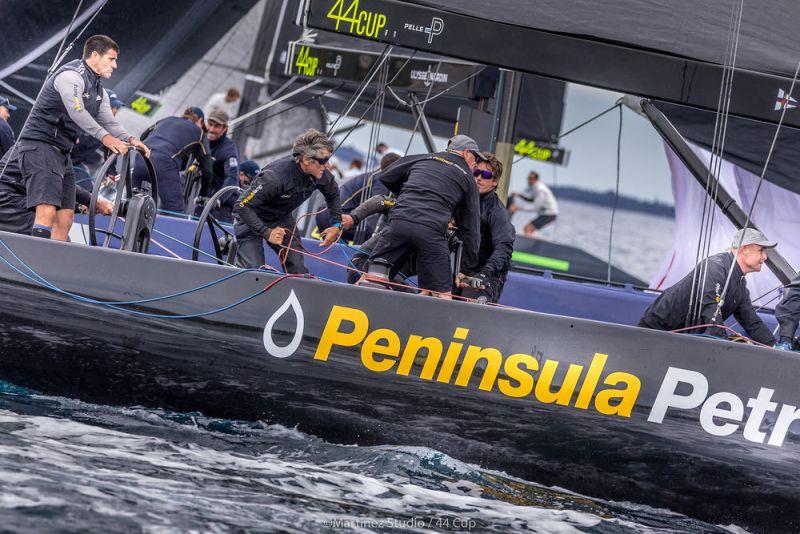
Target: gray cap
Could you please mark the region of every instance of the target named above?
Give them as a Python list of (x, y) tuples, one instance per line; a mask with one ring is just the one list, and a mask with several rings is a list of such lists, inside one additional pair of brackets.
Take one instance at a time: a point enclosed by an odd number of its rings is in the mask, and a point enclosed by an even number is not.
[(468, 136), (464, 135), (457, 135), (449, 139), (447, 149), (460, 152), (460, 151), (467, 150), (471, 151), (475, 156), (478, 161), (484, 161), (486, 160), (485, 156), (481, 153), (478, 145), (475, 140)]
[(228, 125), (230, 119), (228, 114), (222, 109), (218, 108), (214, 108), (207, 116), (207, 120), (212, 120), (222, 125)]
[(763, 233), (753, 228), (747, 228), (738, 231), (734, 236), (731, 247), (734, 248), (747, 245), (754, 244), (762, 246), (766, 248), (773, 248), (777, 246), (777, 242), (773, 241), (769, 241)]

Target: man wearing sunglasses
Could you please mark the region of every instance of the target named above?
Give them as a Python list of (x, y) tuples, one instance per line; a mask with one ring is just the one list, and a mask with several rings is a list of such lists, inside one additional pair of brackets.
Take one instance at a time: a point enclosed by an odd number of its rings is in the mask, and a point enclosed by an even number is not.
[(332, 142), (324, 133), (311, 129), (296, 138), (290, 155), (270, 163), (255, 177), (234, 206), (234, 229), (239, 245), (236, 261), (236, 265), (243, 268), (258, 268), (265, 264), (263, 238), (278, 255), (286, 272), (292, 274), (308, 272), (304, 263), (299, 235), (295, 231), (297, 224), (291, 212), (302, 204), (316, 189), (322, 192), (331, 215), (332, 226), (321, 232), (323, 240), (319, 246), (329, 246), (337, 240), (341, 233), (342, 213), (338, 187), (330, 170), (329, 160), (334, 147)]
[(373, 177), (382, 181), (390, 191), (398, 197), (389, 217), (389, 229), (371, 257), (372, 265), (370, 274), (374, 275), (383, 267), (390, 280), (401, 269), (410, 255), (416, 254), (419, 288), (449, 299), (456, 273), (451, 273), (450, 256), (447, 234), (449, 221), (455, 216), (463, 246), (462, 253), (462, 271), (469, 276), (475, 272), (480, 235), (480, 212), (478, 192), (471, 170), (484, 158), (474, 140), (464, 135), (458, 135), (450, 139), (447, 150), (439, 153), (404, 157)]
[(483, 153), (488, 161), (478, 163), (473, 172), (480, 197), (480, 246), (478, 252), (478, 274), (473, 280), (478, 283), (468, 284), (460, 280), (461, 296), (495, 303), (499, 300), (511, 262), (515, 231), (509, 220), (506, 208), (495, 192), (502, 174), (502, 164), (493, 153)]

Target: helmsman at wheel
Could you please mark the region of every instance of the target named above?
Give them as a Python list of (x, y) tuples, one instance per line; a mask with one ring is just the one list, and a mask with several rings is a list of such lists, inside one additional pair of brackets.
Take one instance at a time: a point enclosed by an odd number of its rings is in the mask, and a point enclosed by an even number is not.
[(302, 204), (316, 189), (322, 192), (331, 215), (332, 226), (320, 233), (323, 239), (321, 246), (331, 245), (341, 234), (341, 206), (338, 187), (328, 167), (334, 144), (324, 133), (311, 129), (297, 137), (293, 145), (292, 154), (266, 165), (242, 194), (234, 208), (234, 229), (239, 245), (236, 261), (237, 266), (248, 268), (258, 268), (265, 263), (263, 238), (282, 259), (286, 273), (307, 273), (303, 258), (299, 236), (295, 230), (296, 222), (291, 212)]
[[(82, 131), (99, 140), (113, 153), (126, 153), (127, 143), (142, 148), (149, 156), (149, 150), (121, 127), (112, 114), (109, 97), (101, 82), (102, 78), (110, 78), (117, 65), (118, 46), (109, 36), (95, 35), (85, 41), (82, 60), (75, 60), (62, 66), (47, 79), (33, 107), (26, 126), (20, 134), (18, 144), (0, 161), (0, 171), (5, 168), (0, 181), (26, 196), (25, 209), (34, 211), (34, 222), (31, 235), (62, 240), (66, 239), (73, 221), (76, 198), (76, 188), (70, 153)], [(88, 192), (81, 189), (79, 203), (89, 204)], [(6, 225), (6, 212), (0, 222), (0, 229)]]

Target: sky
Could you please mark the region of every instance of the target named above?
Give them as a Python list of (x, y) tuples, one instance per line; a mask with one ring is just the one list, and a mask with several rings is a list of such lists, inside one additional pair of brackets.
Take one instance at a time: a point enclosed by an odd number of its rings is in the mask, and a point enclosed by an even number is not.
[[(560, 144), (571, 152), (567, 167), (523, 160), (513, 165), (511, 191), (524, 189), (528, 172), (535, 168), (543, 181), (549, 185), (572, 186), (602, 192), (614, 190), (616, 177), (617, 138), (620, 114), (615, 110), (565, 137)], [(648, 201), (655, 200), (672, 205), (673, 199), (669, 170), (662, 140), (647, 119), (623, 107), (622, 149), (621, 153), (620, 194)], [(562, 133), (614, 105), (622, 94), (568, 83), (566, 91)], [(394, 149), (405, 150), (411, 131), (383, 126), (379, 137)], [(364, 150), (369, 146), (371, 123), (351, 133), (345, 144)], [(427, 152), (418, 134), (412, 142), (409, 154)], [(444, 150), (446, 139), (437, 137), (437, 145)]]

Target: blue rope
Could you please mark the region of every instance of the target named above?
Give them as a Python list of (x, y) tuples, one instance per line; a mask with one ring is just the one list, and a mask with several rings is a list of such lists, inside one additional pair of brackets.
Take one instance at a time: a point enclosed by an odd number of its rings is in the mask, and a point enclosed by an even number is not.
[(221, 261), (226, 265), (230, 266), (235, 267), (235, 266), (224, 260), (222, 260), (213, 255), (206, 252), (170, 235), (153, 228), (153, 232), (172, 240), (192, 250), (196, 250), (198, 253), (208, 257), (216, 261), (214, 262)]
[[(102, 305), (120, 311), (144, 317), (171, 319), (186, 319), (207, 316), (223, 312), (242, 304), (264, 293), (267, 289), (262, 289), (225, 306), (208, 311), (191, 314), (158, 314), (133, 310), (121, 306), (128, 305), (141, 304), (169, 299), (203, 290), (231, 279), (247, 272), (256, 272), (264, 274), (276, 274), (275, 272), (261, 269), (243, 269), (214, 281), (183, 291), (164, 296), (131, 301), (102, 301), (71, 293), (56, 286), (40, 275), (14, 252), (1, 238), (0, 244), (22, 265), (31, 272), (32, 276), (19, 269), (4, 257), (0, 256), (0, 260), (13, 270), (30, 281), (81, 302)], [(341, 283), (327, 278), (316, 277), (317, 279), (333, 283)]]
[(222, 312), (237, 306), (254, 298), (264, 292), (264, 289), (236, 301), (228, 305), (205, 312), (178, 315), (172, 314), (156, 314), (123, 308), (122, 305), (141, 304), (169, 299), (199, 291), (226, 281), (247, 272), (257, 272), (273, 274), (272, 272), (258, 269), (243, 269), (232, 274), (200, 286), (165, 296), (131, 301), (102, 301), (71, 293), (56, 286), (40, 275), (14, 252), (1, 238), (0, 243), (16, 260), (33, 274), (32, 276), (19, 269), (4, 257), (0, 256), (0, 260), (23, 277), (37, 284), (84, 303), (103, 305), (121, 311), (145, 317), (177, 319), (182, 318), (191, 318), (207, 316)]
[(199, 217), (181, 212), (177, 212), (159, 208), (158, 213), (166, 214), (173, 217), (177, 218), (181, 218), (189, 220), (199, 220)]

